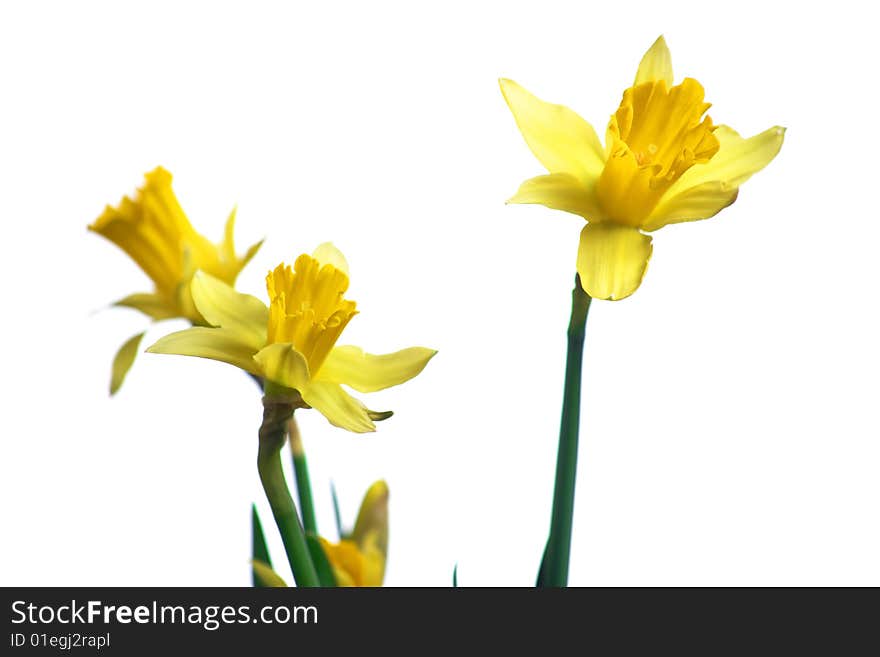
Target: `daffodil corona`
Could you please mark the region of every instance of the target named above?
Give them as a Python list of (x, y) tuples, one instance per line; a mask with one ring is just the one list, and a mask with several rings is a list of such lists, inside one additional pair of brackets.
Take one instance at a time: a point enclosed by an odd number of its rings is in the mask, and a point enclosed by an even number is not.
[(643, 56), (632, 87), (625, 90), (620, 105), (608, 123), (604, 149), (591, 125), (567, 107), (543, 102), (511, 80), (500, 80), (502, 92), (531, 151), (550, 173), (525, 181), (509, 203), (534, 203), (579, 215), (588, 221), (581, 233), (576, 267), (585, 291), (594, 298), (617, 300), (629, 296), (639, 287), (652, 253), (652, 237), (647, 234), (669, 224), (710, 218), (735, 201), (741, 184), (772, 160), (781, 148), (785, 129), (776, 126), (746, 140), (728, 126), (714, 124), (705, 113), (709, 108), (702, 85), (691, 77), (674, 86), (670, 54), (662, 35)]
[[(133, 198), (124, 197), (117, 207), (108, 206), (99, 218), (87, 228), (101, 235), (123, 250), (153, 280), (154, 292), (131, 294), (113, 304), (138, 309), (153, 320), (184, 318), (195, 324), (205, 324), (204, 319), (193, 304), (190, 289), (191, 280), (196, 270), (203, 270), (232, 286), (239, 273), (261, 246), (259, 242), (250, 247), (242, 258), (236, 255), (234, 240), (235, 211), (231, 213), (226, 223), (224, 239), (218, 246), (194, 230), (182, 209), (171, 187), (172, 176), (166, 169), (159, 167), (146, 175), (144, 183)], [(111, 395), (117, 391), (133, 362), (143, 333), (139, 333), (121, 347), (114, 361), (111, 382)]]
[(312, 254), (298, 256), (292, 268), (282, 263), (267, 275), (267, 286), (270, 303), (268, 307), (257, 298), (237, 292), (224, 282), (206, 272), (197, 272), (192, 281), (191, 289), (194, 306), (210, 327), (195, 327), (165, 336), (149, 348), (149, 352), (203, 357), (230, 363), (267, 381), (267, 391), (296, 391), (307, 406), (317, 409), (334, 425), (359, 433), (376, 430), (373, 420), (378, 416), (342, 389), (341, 383), (361, 392), (372, 392), (400, 384), (418, 375), (436, 352), (422, 347), (412, 347), (387, 355), (371, 355), (354, 346), (335, 346), (340, 334), (356, 312), (356, 303), (343, 298), (349, 284), (348, 267), (344, 257), (333, 245), (325, 243)]

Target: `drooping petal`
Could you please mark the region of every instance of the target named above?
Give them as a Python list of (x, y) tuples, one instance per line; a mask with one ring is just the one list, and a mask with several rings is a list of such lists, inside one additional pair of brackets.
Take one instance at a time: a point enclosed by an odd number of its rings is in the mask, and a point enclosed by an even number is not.
[(544, 102), (511, 80), (500, 79), (501, 90), (521, 132), (533, 154), (552, 173), (569, 173), (584, 183), (594, 180), (601, 173), (605, 157), (605, 152), (592, 126), (577, 114), (565, 106)]
[(727, 126), (716, 126), (714, 133), (720, 144), (719, 150), (708, 162), (691, 167), (667, 192), (672, 195), (680, 193), (688, 189), (707, 182), (721, 182), (728, 187), (738, 187), (772, 161), (780, 150), (784, 140), (785, 128), (775, 126), (747, 139), (743, 138), (735, 131)]
[(339, 249), (329, 242), (326, 242), (319, 245), (313, 252), (312, 257), (319, 262), (322, 266), (328, 264), (343, 272), (349, 276), (349, 267), (346, 259)]
[(388, 354), (380, 355), (372, 355), (355, 346), (339, 346), (333, 348), (316, 375), (316, 380), (345, 384), (361, 392), (373, 392), (403, 383), (418, 375), (437, 351), (421, 347), (412, 347)]
[(149, 293), (137, 293), (128, 296), (114, 303), (115, 306), (129, 307), (140, 311), (156, 321), (172, 318), (178, 316), (178, 310), (172, 302), (159, 294)]
[(640, 62), (635, 79), (634, 85), (661, 80), (666, 82), (667, 87), (671, 87), (673, 83), (673, 73), (670, 52), (662, 34), (652, 45), (645, 54)]
[(585, 185), (572, 175), (564, 173), (556, 173), (533, 178), (525, 181), (514, 196), (507, 201), (508, 203), (529, 204), (540, 204), (550, 208), (569, 212), (594, 221), (601, 220), (604, 216), (600, 208), (594, 192), (595, 184)]
[(363, 433), (375, 431), (375, 426), (369, 416), (367, 408), (360, 402), (344, 391), (339, 384), (321, 381), (311, 381), (304, 389), (300, 389), (300, 393), (304, 401), (310, 406), (323, 414), (332, 425), (357, 433)]
[(705, 219), (713, 216), (734, 202), (738, 193), (738, 187), (730, 187), (720, 182), (708, 182), (696, 186), (674, 195), (668, 193), (655, 208), (642, 227), (646, 231), (653, 231), (669, 224)]
[(577, 264), (577, 268), (584, 290), (595, 299), (620, 300), (632, 294), (639, 286), (646, 270), (652, 251), (652, 238), (641, 233), (638, 229), (612, 224), (591, 224), (584, 227), (581, 233)]
[(266, 340), (269, 311), (265, 304), (255, 297), (237, 292), (229, 285), (205, 272), (199, 271), (194, 275), (191, 285), (192, 298), (198, 311), (208, 323), (239, 334), (242, 341), (250, 346), (255, 353), (266, 344)]
[(260, 371), (253, 359), (255, 351), (250, 345), (242, 341), (240, 333), (220, 328), (193, 327), (164, 336), (146, 350), (151, 353), (184, 355), (211, 359), (231, 364), (260, 377)]
[(310, 374), (306, 358), (289, 343), (273, 343), (262, 349), (253, 356), (253, 360), (258, 364), (260, 373), (264, 378), (275, 383), (298, 391), (302, 394), (304, 389), (309, 385)]
[(136, 357), (139, 345), (145, 333), (141, 332), (128, 340), (121, 346), (114, 359), (112, 367), (110, 390), (110, 395), (114, 395), (121, 386)]

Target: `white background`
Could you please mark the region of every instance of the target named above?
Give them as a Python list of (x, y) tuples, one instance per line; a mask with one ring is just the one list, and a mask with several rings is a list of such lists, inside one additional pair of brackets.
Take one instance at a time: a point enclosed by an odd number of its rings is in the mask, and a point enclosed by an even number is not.
[[(441, 351), (418, 379), (369, 398), (371, 407), (397, 411), (374, 435), (358, 436), (333, 428), (314, 411), (300, 414), (323, 529), (335, 539), (328, 489), (334, 479), (349, 523), (369, 482), (384, 476), (391, 486), (391, 543), (387, 585), (449, 585), (456, 562), (461, 585), (531, 585), (549, 525), (569, 302), (581, 218), (535, 206), (504, 206), (521, 181), (544, 172), (523, 143), (495, 82), (510, 76), (541, 97), (569, 105), (602, 130), (645, 49), (663, 32), (671, 48), (677, 80), (692, 75), (705, 85), (713, 119), (750, 135), (778, 123), (789, 128), (782, 152), (768, 168), (745, 185), (736, 204), (711, 221), (669, 227), (655, 234), (653, 259), (642, 288), (625, 302), (595, 302), (588, 323), (571, 583), (579, 585), (880, 585), (880, 450), (876, 402), (878, 383), (876, 36), (864, 3), (682, 3), (243, 3), (6, 2), (0, 10), (0, 190), (2, 194), (2, 411), (0, 415), (0, 585), (248, 585), (249, 506), (257, 500), (280, 573), (290, 577), (255, 471), (258, 390), (245, 375), (224, 363), (142, 354), (117, 398), (107, 397), (111, 359), (122, 342), (148, 325), (143, 315), (107, 304), (151, 284), (121, 251), (84, 227), (161, 163), (173, 173), (176, 192), (197, 230), (219, 241), (225, 217), (237, 203), (240, 249), (266, 235), (264, 248), (239, 279), (239, 288), (263, 297), (266, 270), (330, 239), (351, 261), (353, 298), (362, 310), (342, 339), (377, 353), (417, 344)], [(144, 346), (183, 322), (152, 326)]]

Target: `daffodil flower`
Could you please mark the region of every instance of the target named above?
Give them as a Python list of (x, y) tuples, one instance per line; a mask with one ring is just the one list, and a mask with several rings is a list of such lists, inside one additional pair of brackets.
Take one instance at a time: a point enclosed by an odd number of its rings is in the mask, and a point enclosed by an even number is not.
[(594, 298), (617, 300), (631, 295), (640, 285), (652, 253), (652, 238), (648, 233), (670, 224), (710, 218), (735, 201), (740, 185), (770, 162), (781, 149), (785, 129), (776, 126), (747, 139), (725, 125), (714, 126), (710, 117), (703, 116), (711, 104), (704, 102), (704, 89), (698, 81), (688, 77), (674, 87), (670, 53), (662, 35), (643, 56), (632, 87), (625, 90), (620, 105), (608, 123), (604, 149), (591, 125), (567, 107), (544, 102), (511, 80), (500, 80), (502, 93), (529, 148), (550, 173), (525, 181), (509, 202), (538, 204), (579, 215), (588, 221), (580, 236), (577, 268), (584, 290)]
[(386, 564), (388, 537), (388, 504), (389, 490), (385, 481), (377, 481), (368, 490), (362, 502), (353, 532), (338, 543), (332, 543), (322, 538), (321, 543), (339, 586), (377, 587), (382, 585)]
[[(172, 318), (186, 318), (194, 324), (205, 324), (204, 319), (193, 304), (190, 289), (191, 280), (196, 270), (202, 270), (230, 285), (263, 243), (259, 242), (249, 248), (243, 257), (237, 257), (233, 238), (235, 211), (230, 214), (226, 224), (224, 238), (218, 246), (194, 230), (182, 209), (171, 187), (172, 175), (166, 170), (159, 167), (145, 175), (145, 182), (133, 198), (124, 197), (117, 207), (107, 206), (102, 214), (88, 229), (102, 235), (123, 250), (153, 280), (154, 292), (131, 294), (113, 304), (139, 310), (155, 321)], [(116, 392), (133, 361), (142, 333), (125, 342), (114, 360), (111, 394)]]
[(312, 255), (299, 255), (293, 267), (281, 264), (267, 275), (269, 306), (253, 296), (239, 293), (223, 281), (205, 272), (196, 272), (190, 289), (194, 306), (210, 327), (195, 327), (164, 336), (146, 351), (154, 353), (176, 354), (208, 358), (232, 364), (263, 379), (283, 393), (295, 390), (306, 406), (317, 409), (334, 425), (357, 433), (375, 431), (373, 420), (380, 417), (346, 392), (341, 383), (361, 392), (372, 392), (400, 384), (418, 375), (436, 352), (422, 347), (413, 347), (385, 355), (371, 355), (354, 346), (335, 346), (340, 334), (356, 312), (356, 303), (343, 298), (349, 284), (348, 267), (344, 257), (332, 244), (327, 243), (318, 247)]

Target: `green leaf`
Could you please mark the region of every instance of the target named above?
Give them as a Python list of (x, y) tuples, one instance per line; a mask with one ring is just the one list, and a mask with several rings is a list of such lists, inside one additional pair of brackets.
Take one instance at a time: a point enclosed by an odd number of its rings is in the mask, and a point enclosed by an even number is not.
[(452, 579), (453, 583), (453, 587), (458, 587), (457, 572), (457, 562), (454, 567)]
[[(256, 507), (252, 503), (252, 563), (261, 562), (271, 570), (272, 564), (261, 523)], [(253, 587), (267, 586), (269, 585), (262, 583), (255, 566), (252, 573), (253, 583)]]
[(546, 584), (546, 572), (547, 552), (549, 544), (549, 538), (548, 542), (545, 546), (542, 557), (536, 582), (536, 587), (544, 587)]
[(331, 481), (330, 485), (331, 487), (331, 493), (335, 522), (339, 538), (341, 540), (346, 537), (342, 524), (337, 493), (336, 491), (335, 484)]
[(319, 539), (314, 533), (308, 533), (306, 536), (307, 545), (317, 572), (319, 581), (322, 587), (336, 587), (337, 584), (333, 570)]
[(117, 353), (113, 361), (110, 388), (110, 394), (113, 395), (118, 391), (122, 384), (137, 355), (139, 345), (145, 333), (141, 332), (131, 338), (123, 344)]

